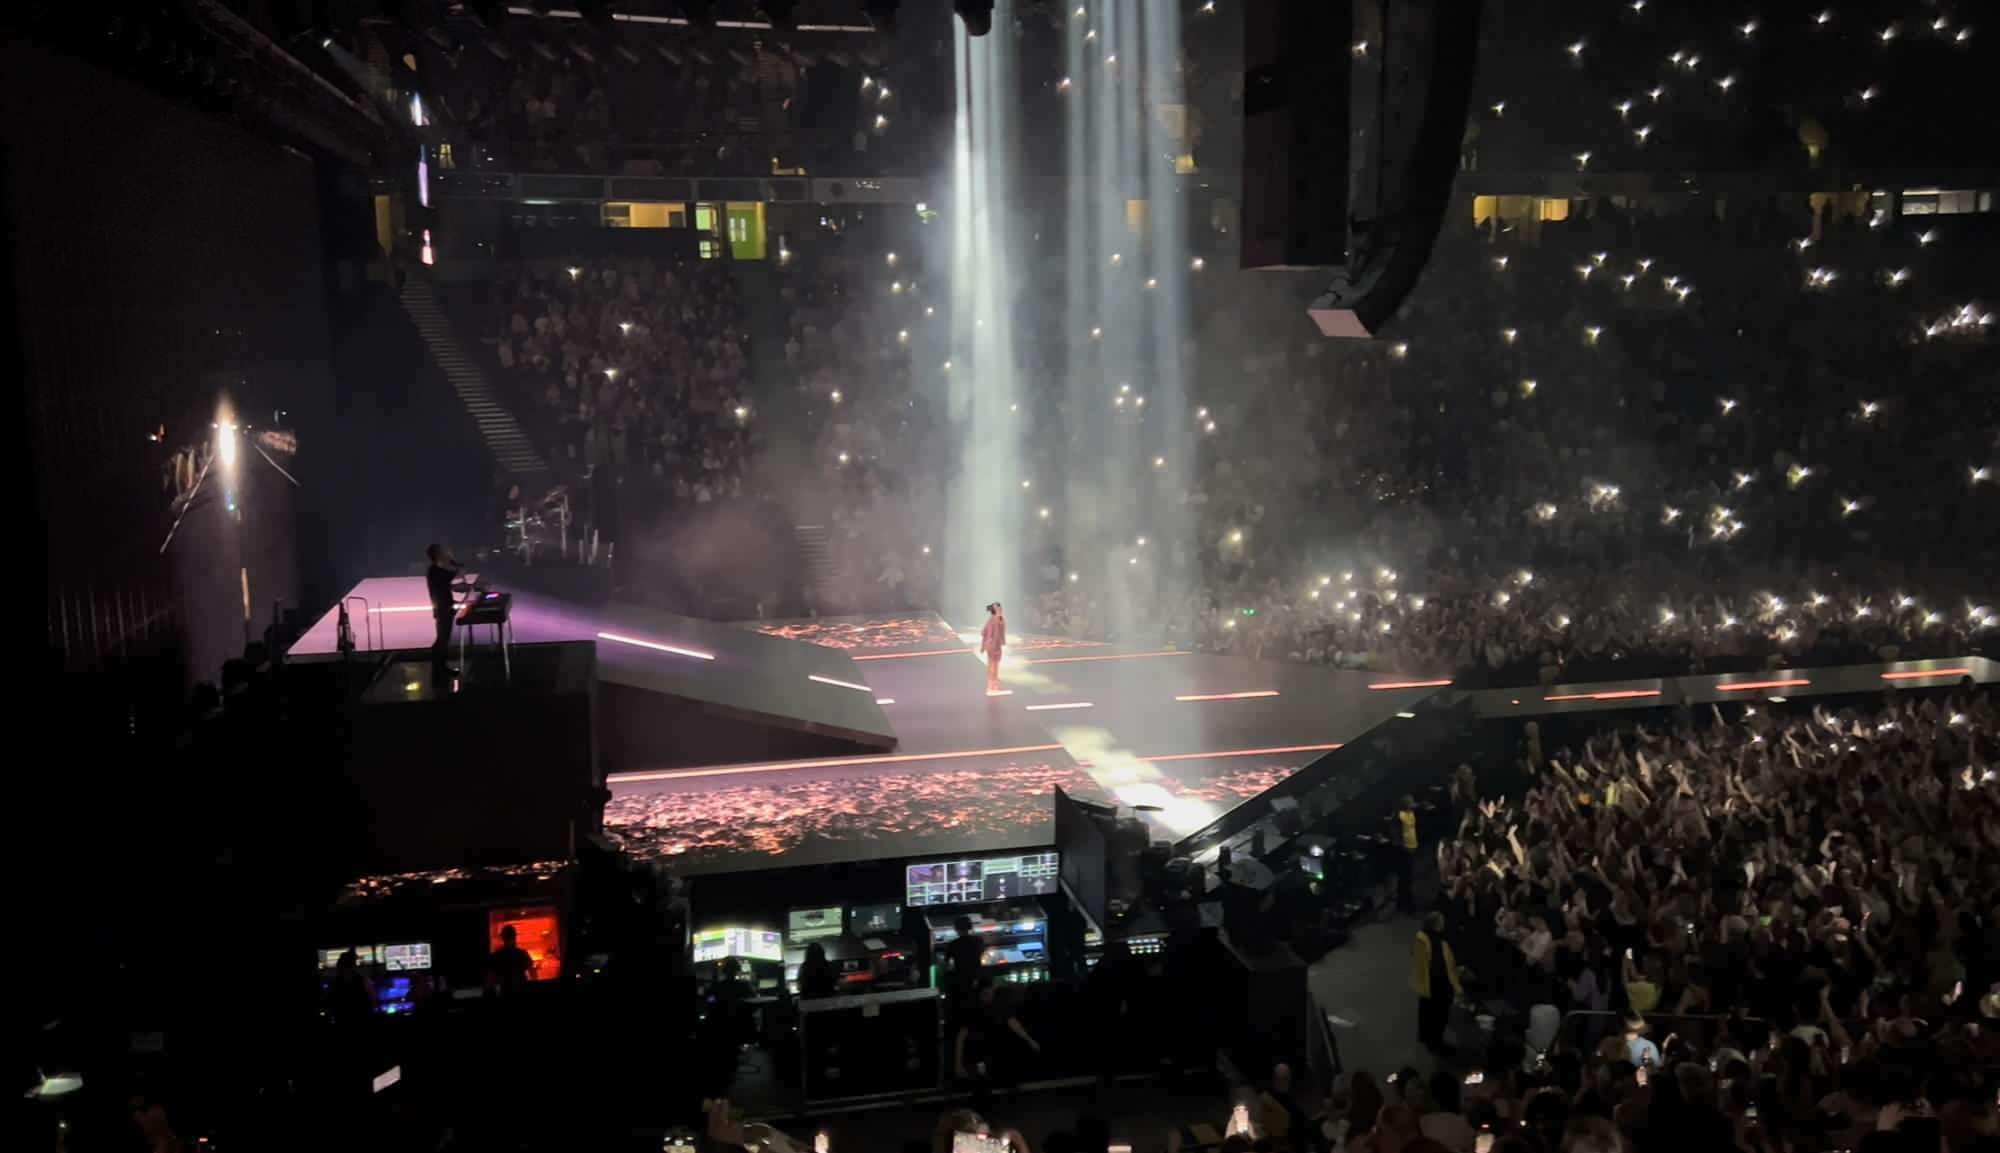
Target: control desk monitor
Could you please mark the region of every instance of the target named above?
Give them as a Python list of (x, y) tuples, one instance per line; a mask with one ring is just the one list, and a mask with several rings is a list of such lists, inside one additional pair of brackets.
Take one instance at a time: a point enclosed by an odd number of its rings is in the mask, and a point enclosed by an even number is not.
[(838, 937), (842, 932), (842, 909), (838, 906), (817, 908), (793, 909), (788, 912), (786, 939), (787, 944), (794, 947), (816, 941)]
[(1051, 850), (1004, 856), (917, 863), (906, 866), (906, 903), (914, 907), (973, 904), (1055, 894), (1058, 886), (1059, 853)]
[(877, 935), (900, 933), (903, 927), (903, 906), (895, 904), (853, 906), (848, 911), (849, 933), (864, 938)]
[(784, 948), (783, 935), (774, 931), (737, 927), (723, 927), (698, 931), (693, 937), (693, 960), (698, 963), (719, 961), (732, 956), (746, 959), (779, 963), (783, 961)]
[[(354, 946), (358, 963), (363, 966), (378, 966), (391, 973), (429, 970), (432, 966), (432, 947), (429, 941), (358, 946)], [(318, 950), (319, 968), (328, 971), (336, 969), (345, 949), (334, 948)]]

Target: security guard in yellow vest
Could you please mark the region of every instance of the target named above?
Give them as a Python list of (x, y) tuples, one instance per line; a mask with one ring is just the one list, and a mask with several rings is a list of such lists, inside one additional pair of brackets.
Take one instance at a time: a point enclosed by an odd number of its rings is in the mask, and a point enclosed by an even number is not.
[(1420, 843), (1417, 828), (1416, 802), (1412, 796), (1405, 794), (1402, 799), (1396, 817), (1400, 837), (1400, 852), (1397, 856), (1399, 883), (1398, 903), (1400, 910), (1406, 913), (1414, 912), (1414, 873)]

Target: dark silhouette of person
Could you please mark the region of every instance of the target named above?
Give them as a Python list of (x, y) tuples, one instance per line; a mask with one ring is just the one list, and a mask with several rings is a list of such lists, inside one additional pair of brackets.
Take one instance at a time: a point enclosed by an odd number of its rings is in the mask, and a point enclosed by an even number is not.
[(799, 995), (801, 999), (830, 997), (836, 995), (837, 987), (836, 975), (823, 946), (818, 941), (808, 945), (798, 973)]
[(452, 586), (462, 569), (447, 548), (434, 543), (427, 547), (426, 553), (429, 563), (426, 574), (426, 583), (436, 628), (431, 654), (433, 671), (441, 675), (453, 672), (448, 663), (449, 647), (457, 609)]
[(329, 1017), (336, 1026), (346, 1028), (365, 1022), (373, 1012), (374, 998), (368, 977), (359, 968), (357, 951), (351, 946), (338, 957), (330, 990)]
[(517, 944), (517, 931), (512, 924), (503, 926), (500, 935), (502, 944), (489, 955), (489, 986), (504, 994), (514, 992), (525, 986), (533, 978), (534, 964), (532, 957)]
[(953, 922), (957, 937), (946, 946), (947, 975), (947, 991), (952, 1005), (961, 1010), (967, 1008), (973, 999), (982, 964), (985, 947), (983, 939), (976, 933), (970, 917), (961, 915)]

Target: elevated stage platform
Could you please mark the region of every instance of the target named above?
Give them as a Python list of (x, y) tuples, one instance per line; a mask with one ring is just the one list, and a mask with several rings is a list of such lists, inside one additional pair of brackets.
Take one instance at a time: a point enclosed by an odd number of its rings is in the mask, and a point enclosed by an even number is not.
[[(632, 856), (666, 859), (684, 876), (1043, 848), (1055, 843), (1053, 791), (1136, 810), (1160, 839), (1196, 856), (1294, 822), (1291, 805), (1313, 812), (1404, 785), (1390, 768), (1446, 755), (1428, 744), (1477, 721), (1660, 706), (1941, 687), (2000, 679), (2000, 666), (1979, 657), (1596, 684), (1465, 691), (1435, 679), (1050, 637), (1015, 637), (1002, 668), (1003, 692), (988, 696), (975, 632), (926, 613), (732, 625), (692, 620), (616, 603), (590, 605), (514, 590), (512, 616), (516, 654), (547, 652), (514, 669), (511, 693), (587, 669), (589, 775), (609, 790), (600, 828)], [(485, 627), (459, 681), (434, 683), (420, 654), (433, 635), (421, 577), (366, 580), (350, 600), (358, 649), (381, 669), (362, 700), (380, 708), (441, 703), (431, 721), (395, 720), (395, 740), (443, 752), (419, 727), (469, 713), (449, 704), (463, 693), (488, 699), (507, 674)], [(294, 664), (338, 664), (335, 612), (328, 612), (289, 652)], [(490, 756), (508, 758), (508, 746), (491, 743)]]
[(1140, 808), (1162, 838), (1183, 838), (1438, 689), (1435, 684), (1371, 689), (1382, 677), (1280, 662), (1034, 637), (1017, 638), (1002, 665), (1003, 696), (988, 696), (975, 632), (960, 632), (932, 614), (824, 620), (753, 625), (768, 635), (819, 644), (846, 653), (889, 717), (899, 740), (894, 754), (665, 768), (609, 774), (605, 827), (631, 854), (671, 858), (677, 872), (700, 874), (926, 855), (988, 852), (1049, 845), (1054, 841), (1053, 791)]
[[(897, 734), (846, 651), (615, 602), (589, 604), (513, 589), (508, 640), (512, 647), (581, 643), (595, 645), (599, 709), (597, 735), (606, 770), (775, 757), (839, 756), (893, 750)], [(357, 656), (427, 651), (435, 633), (423, 577), (380, 577), (362, 581), (346, 597)], [(287, 652), (293, 664), (339, 662), (338, 606), (321, 617)], [(495, 629), (481, 625), (467, 629), (467, 682), (506, 674), (496, 655)]]

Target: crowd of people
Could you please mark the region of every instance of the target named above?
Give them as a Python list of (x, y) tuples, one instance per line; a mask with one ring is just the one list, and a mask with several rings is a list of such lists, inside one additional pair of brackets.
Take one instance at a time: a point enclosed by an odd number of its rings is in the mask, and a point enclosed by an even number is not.
[(829, 172), (841, 176), (879, 176), (911, 163), (928, 142), (921, 108), (895, 98), (903, 77), (870, 46), (859, 54), (814, 52), (749, 31), (696, 43), (648, 28), (617, 34), (553, 23), (488, 30), (467, 24), (455, 38), (425, 37), (387, 24), (371, 28), (357, 53), (387, 88), (422, 99), (422, 124), (448, 145), (446, 167), (537, 173), (612, 173), (630, 176), (748, 176)]
[[(1230, 374), (1245, 385), (1209, 399), (1219, 431), (1203, 438), (1203, 468), (1190, 489), (1199, 562), (1176, 587), (1177, 601), (1139, 614), (1205, 646), (1363, 667), (1513, 678), (1660, 663), (1672, 670), (1898, 649), (1905, 656), (1988, 644), (1993, 616), (1978, 574), (1994, 557), (1995, 404), (1990, 314), (1956, 301), (1978, 252), (1939, 252), (1935, 217), (1891, 220), (1860, 199), (1813, 214), (1732, 201), (1728, 217), (1693, 212), (1641, 217), (1601, 202), (1587, 219), (1453, 222), (1390, 341), (1362, 347), (1303, 345), (1244, 357)], [(1036, 626), (1105, 628), (1107, 591), (1054, 582), (1043, 589)], [(1805, 283), (1826, 266), (1860, 282), (1834, 294)]]
[(1457, 1010), (1450, 1035), (1433, 1024), (1424, 1041), (1471, 1066), (1431, 1077), (1350, 1075), (1331, 1100), (1320, 1132), (1294, 1146), (1410, 1151), (1422, 1137), (1466, 1153), (1489, 1134), (1491, 1150), (1966, 1150), (1999, 1147), (2000, 910), (1992, 901), (2000, 870), (2000, 709), (1984, 694), (1806, 713), (1737, 705), (1693, 723), (1629, 726), (1594, 733), (1576, 749), (1545, 750), (1533, 725), (1523, 735), (1526, 791), (1502, 797), (1454, 787), (1458, 829), (1435, 846), (1440, 883), (1411, 974), (1418, 993)]
[(655, 488), (658, 496), (698, 504), (741, 493), (746, 462), (754, 448), (755, 428), (747, 418), (750, 387), (749, 339), (735, 281), (726, 263), (629, 260), (543, 270), (511, 266), (496, 277), (493, 290), (494, 350), (517, 410), (570, 473), (608, 468), (639, 488)]
[[(1957, 285), (1976, 255), (1941, 253), (1903, 220), (1885, 227), (1863, 200), (1854, 214), (1830, 205), (1819, 222), (1759, 204), (1726, 219), (1634, 216), (1606, 203), (1580, 219), (1539, 222), (1526, 242), (1498, 217), (1452, 225), (1392, 342), (1331, 347), (1296, 334), (1263, 352), (1194, 351), (1197, 378), (1242, 382), (1210, 393), (1195, 465), (1180, 491), (1187, 545), (1148, 553), (1146, 582), (1109, 579), (1048, 547), (1031, 557), (1027, 629), (1108, 639), (1144, 639), (1349, 667), (1514, 681), (1606, 677), (1981, 651), (1999, 620), (1979, 576), (2000, 551), (1987, 511), (2000, 494), (1995, 393), (1966, 383), (1991, 362), (1990, 328), (1894, 273), (1921, 259), (1939, 285)], [(728, 262), (625, 262), (501, 275), (494, 299), (499, 361), (560, 458), (582, 466), (615, 465), (669, 502), (703, 503), (750, 488), (783, 504), (797, 523), (824, 524), (843, 584), (821, 613), (934, 606), (946, 510), (940, 478), (953, 470), (952, 428), (904, 333), (937, 312), (944, 297), (910, 262), (886, 262), (870, 242), (826, 234), (790, 250), (777, 268), (733, 271)], [(1793, 232), (1874, 286), (1845, 295), (1800, 289)], [(773, 277), (776, 316), (746, 317), (739, 280)], [(1946, 324), (1928, 340), (1908, 323), (1930, 310)], [(1122, 532), (1171, 535), (1171, 525), (1136, 523)], [(1106, 551), (1138, 552), (1123, 534)], [(1060, 383), (1038, 372), (1031, 393)]]

